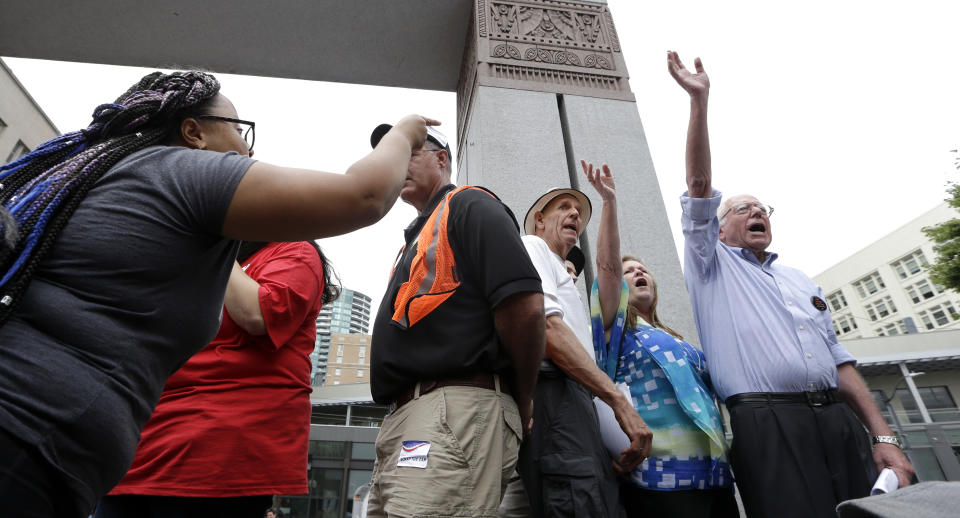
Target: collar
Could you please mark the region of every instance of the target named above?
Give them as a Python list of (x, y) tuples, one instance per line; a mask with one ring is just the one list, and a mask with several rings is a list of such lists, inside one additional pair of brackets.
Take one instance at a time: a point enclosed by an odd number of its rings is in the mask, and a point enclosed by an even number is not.
[(440, 188), (436, 194), (432, 197), (423, 211), (405, 228), (404, 232), (405, 242), (409, 244), (417, 235), (426, 221), (430, 216), (440, 201), (447, 193), (456, 188), (455, 184), (449, 184)]
[(757, 257), (751, 250), (743, 248), (724, 245), (731, 249), (735, 253), (739, 255), (747, 261), (760, 266), (769, 266), (780, 256), (777, 253), (768, 251), (766, 260), (761, 264)]

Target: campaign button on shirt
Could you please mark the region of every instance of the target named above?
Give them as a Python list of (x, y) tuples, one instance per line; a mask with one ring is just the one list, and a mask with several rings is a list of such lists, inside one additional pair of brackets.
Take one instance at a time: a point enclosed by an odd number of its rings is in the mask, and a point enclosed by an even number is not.
[(817, 296), (811, 296), (811, 302), (814, 308), (822, 312), (827, 309), (827, 305), (824, 300)]

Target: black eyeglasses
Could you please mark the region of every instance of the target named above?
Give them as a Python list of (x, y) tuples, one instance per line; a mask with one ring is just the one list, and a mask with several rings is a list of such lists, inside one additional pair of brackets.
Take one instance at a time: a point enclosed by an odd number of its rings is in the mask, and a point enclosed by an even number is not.
[(248, 147), (248, 151), (252, 152), (255, 141), (255, 122), (219, 116), (213, 115), (201, 115), (194, 117), (198, 119), (210, 119), (233, 123), (247, 126), (246, 129), (241, 128), (237, 128), (238, 131), (242, 136), (245, 142)]

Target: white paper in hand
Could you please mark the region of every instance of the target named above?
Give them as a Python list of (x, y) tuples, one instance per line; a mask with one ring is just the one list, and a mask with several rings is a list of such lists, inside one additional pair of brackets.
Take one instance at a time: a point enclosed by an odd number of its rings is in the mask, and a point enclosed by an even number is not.
[(899, 488), (899, 481), (895, 472), (889, 468), (884, 468), (881, 472), (871, 491), (871, 496), (881, 494), (893, 492)]
[[(595, 396), (593, 400), (597, 411), (602, 441), (612, 459), (619, 459), (623, 450), (627, 449), (630, 445), (630, 441), (628, 437), (622, 430), (614, 414), (613, 409), (600, 399)], [(632, 399), (630, 395), (629, 388), (625, 383), (617, 383), (616, 387), (623, 397), (632, 405)]]

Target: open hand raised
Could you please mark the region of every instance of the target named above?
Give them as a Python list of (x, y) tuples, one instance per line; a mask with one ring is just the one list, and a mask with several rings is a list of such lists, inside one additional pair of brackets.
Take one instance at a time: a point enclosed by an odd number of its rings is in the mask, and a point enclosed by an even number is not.
[(699, 57), (695, 59), (694, 64), (696, 70), (695, 74), (690, 73), (683, 64), (675, 51), (668, 51), (667, 59), (669, 72), (681, 87), (682, 87), (692, 96), (705, 96), (709, 93), (710, 83), (709, 78), (704, 70), (702, 63)]
[(588, 180), (604, 201), (615, 200), (616, 196), (615, 184), (608, 166), (604, 163), (601, 168), (595, 168), (592, 163), (588, 164), (583, 160), (581, 160), (581, 165), (585, 174), (587, 175)]

